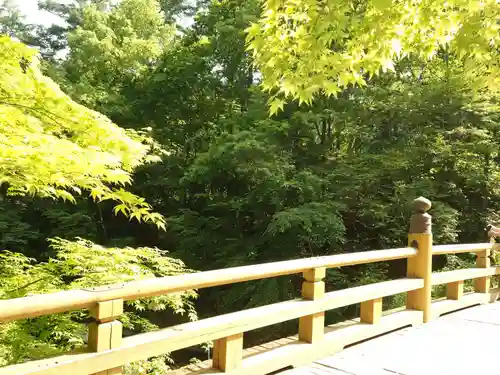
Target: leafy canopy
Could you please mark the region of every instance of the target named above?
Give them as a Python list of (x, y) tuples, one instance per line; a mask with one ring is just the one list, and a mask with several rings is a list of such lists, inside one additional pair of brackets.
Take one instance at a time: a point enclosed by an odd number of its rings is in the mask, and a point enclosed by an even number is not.
[(122, 129), (103, 116), (74, 102), (60, 90), (58, 86), (39, 71), (39, 62), (34, 51), (8, 37), (1, 36), (0, 44), (0, 185), (7, 189), (9, 195), (28, 195), (63, 199), (72, 201), (85, 191), (98, 201), (111, 200), (119, 202), (115, 209), (132, 218), (156, 223), (159, 227), (164, 227), (164, 219), (158, 214), (153, 212), (144, 199), (124, 190), (124, 186), (131, 183), (131, 174), (136, 167), (148, 162), (157, 161), (159, 157), (151, 154), (153, 141), (141, 133)]
[(115, 5), (110, 5), (106, 9), (102, 10), (99, 4), (90, 4), (82, 8), (80, 12), (80, 21), (77, 27), (68, 33), (68, 41), (69, 53), (63, 64), (66, 74), (68, 92), (81, 103), (105, 113), (111, 112), (109, 108), (118, 107), (117, 112), (127, 110), (128, 103), (119, 93), (129, 82), (142, 78), (155, 63), (165, 50), (169, 49), (173, 42), (175, 34), (175, 26), (164, 23), (163, 14), (157, 0), (123, 0)]
[[(368, 0), (363, 2), (348, 0), (266, 0), (260, 21), (247, 28), (249, 49), (253, 51), (256, 65), (263, 75), (263, 88), (269, 91), (275, 89), (281, 95), (309, 103), (315, 94), (335, 95), (349, 85), (364, 85), (367, 77), (375, 75), (382, 71), (394, 70), (395, 61), (406, 56), (413, 55), (425, 59), (433, 58), (443, 46), (458, 52), (460, 56), (481, 60), (498, 71), (497, 63), (491, 54), (498, 46), (500, 39), (499, 31), (500, 3), (496, 0), (453, 0), (445, 2), (437, 0), (415, 1)], [(276, 112), (285, 102), (277, 98), (271, 102), (271, 111)]]

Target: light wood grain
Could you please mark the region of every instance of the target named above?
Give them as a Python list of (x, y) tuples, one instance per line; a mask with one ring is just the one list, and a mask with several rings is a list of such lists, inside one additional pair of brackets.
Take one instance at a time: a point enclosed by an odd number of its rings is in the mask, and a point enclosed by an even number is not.
[[(299, 320), (299, 339), (309, 343), (317, 343), (323, 340), (325, 320), (325, 315), (323, 311), (309, 315), (300, 317)], [(302, 286), (302, 298), (306, 300), (318, 300), (325, 297), (325, 284), (322, 280), (326, 274), (326, 269), (323, 267), (304, 272), (304, 280)]]
[[(489, 269), (491, 266), (491, 262), (490, 258), (491, 252), (490, 248), (485, 250), (477, 253), (476, 266), (479, 268)], [(481, 277), (474, 280), (475, 292), (480, 293), (488, 293), (490, 289), (491, 279), (490, 275), (489, 276)]]
[(100, 324), (93, 322), (89, 324), (89, 335), (88, 342), (90, 350), (98, 352), (109, 350), (109, 349), (119, 347), (122, 337), (122, 326), (121, 322), (115, 321)]
[(433, 250), (433, 255), (446, 254), (465, 253), (469, 252), (474, 253), (493, 248), (491, 243), (478, 243), (476, 244), (458, 244), (438, 245), (434, 245)]
[(118, 317), (123, 314), (123, 301), (121, 298), (116, 300), (112, 300), (108, 301), (98, 302), (95, 307), (90, 310), (90, 313), (93, 318), (102, 323), (114, 320)]
[(447, 298), (453, 300), (459, 300), (463, 297), (464, 293), (464, 282), (465, 281), (462, 280), (458, 281), (447, 284)]
[[(498, 365), (494, 359), (499, 348), (496, 344), (500, 331), (500, 302), (466, 309), (446, 316), (417, 328), (409, 328), (384, 335), (348, 348), (334, 355), (315, 360), (311, 363), (279, 374), (281, 375), (300, 375), (304, 374), (339, 375), (448, 375), (498, 374)], [(479, 361), (478, 358), (491, 358)]]
[(225, 372), (241, 368), (243, 356), (243, 335), (242, 333), (230, 336), (219, 339), (214, 342), (213, 355), (213, 366), (215, 369), (219, 369)]
[(325, 295), (325, 283), (322, 281), (312, 282), (308, 281), (304, 281), (302, 285), (302, 297), (307, 300), (316, 300), (324, 297)]
[[(90, 316), (96, 320), (88, 325), (88, 341), (89, 349), (96, 352), (101, 352), (120, 347), (122, 339), (122, 323), (116, 320), (117, 317), (123, 314), (123, 300), (122, 299), (100, 302), (99, 302), (95, 308), (90, 310)], [(116, 367), (103, 370), (93, 374), (94, 375), (122, 375), (122, 367)]]
[(432, 272), (432, 253), (433, 251), (432, 234), (424, 233), (420, 234), (409, 234), (408, 241), (409, 244), (418, 243), (418, 256), (408, 259), (407, 264), (407, 276), (419, 278), (423, 280), (423, 287), (417, 290), (409, 291), (407, 295), (406, 304), (406, 308), (422, 311), (424, 312), (424, 322), (428, 322), (432, 318), (431, 307), (431, 298), (432, 286), (431, 282)]
[[(422, 321), (422, 312), (405, 310), (382, 317), (380, 323), (376, 325), (361, 323), (358, 319), (329, 326), (325, 330), (324, 340), (319, 346), (299, 341), (292, 337), (292, 341), (273, 347), (269, 350), (261, 352), (257, 355), (248, 356), (243, 359), (242, 369), (227, 373), (231, 375), (251, 375), (264, 374), (284, 368), (290, 365), (301, 366), (329, 355), (340, 352), (345, 346), (403, 327), (416, 324)], [(186, 373), (177, 371), (167, 375), (184, 375), (188, 374), (207, 375), (220, 374), (216, 369), (205, 369), (200, 371)]]
[(379, 298), (368, 301), (362, 302), (360, 308), (360, 318), (361, 322), (372, 324), (376, 324), (379, 323), (382, 316), (382, 298)]
[(310, 301), (299, 299), (242, 311), (184, 324), (154, 332), (141, 334), (123, 339), (121, 347), (100, 353), (88, 353), (73, 357), (57, 357), (51, 364), (45, 364), (40, 371), (36, 361), (24, 365), (28, 374), (42, 374), (46, 375), (59, 374), (66, 372), (75, 375), (84, 375), (123, 365), (130, 362), (150, 357), (255, 329), (340, 307), (346, 306), (364, 301), (401, 293), (423, 287), (423, 281), (418, 279), (400, 279), (326, 293), (324, 298)]
[(321, 312), (299, 318), (299, 336), (300, 340), (305, 342), (312, 343), (317, 343), (322, 341), (324, 334), (325, 316), (324, 312)]
[(457, 281), (464, 280), (473, 279), (499, 274), (500, 270), (500, 267), (492, 267), (488, 268), (474, 268), (442, 272), (432, 273), (432, 285), (446, 284)]
[(483, 293), (470, 293), (465, 295), (459, 300), (448, 300), (432, 301), (432, 308), (433, 318), (436, 318), (443, 314), (451, 312), (475, 305), (487, 303), (489, 302), (489, 294)]

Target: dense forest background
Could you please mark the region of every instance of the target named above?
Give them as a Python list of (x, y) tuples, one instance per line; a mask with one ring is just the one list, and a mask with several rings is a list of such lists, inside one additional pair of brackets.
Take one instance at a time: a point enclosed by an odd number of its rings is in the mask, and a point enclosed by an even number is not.
[[(260, 76), (245, 45), (246, 29), (260, 17), (261, 7), (259, 0), (188, 1), (178, 0), (123, 0), (116, 3), (105, 0), (79, 0), (70, 4), (48, 0), (39, 2), (41, 7), (61, 17), (61, 24), (48, 27), (26, 23), (19, 9), (5, 0), (0, 3), (0, 32), (41, 50), (43, 73), (54, 80), (73, 100), (105, 115), (122, 128), (147, 131), (163, 150), (160, 162), (137, 168), (130, 191), (144, 198), (165, 220), (165, 227), (131, 220), (117, 213), (111, 202), (79, 197), (76, 202), (8, 195), (5, 187), (0, 192), (0, 247), (36, 260), (29, 264), (50, 264), (40, 272), (59, 276), (62, 284), (79, 287), (73, 270), (76, 258), (60, 258), (61, 250), (88, 261), (94, 269), (133, 261), (135, 247), (147, 256), (162, 257), (152, 247), (168, 251), (169, 263), (153, 275), (169, 274), (172, 262), (176, 271), (205, 270), (289, 259), (405, 246), (412, 199), (422, 195), (432, 200), (434, 243), (485, 241), (485, 224), (499, 222), (500, 202), (500, 110), (497, 93), (483, 84), (492, 78), (481, 67), (465, 63), (456, 54), (443, 48), (432, 61), (410, 56), (399, 60), (392, 70), (371, 78), (365, 87), (350, 86), (334, 97), (320, 96), (310, 105), (300, 105), (295, 100), (276, 104), (283, 109), (270, 116), (268, 102), (270, 94), (262, 89)], [(186, 319), (186, 315), (205, 317), (288, 299), (298, 294), (299, 279), (286, 277), (199, 291), (199, 296), (183, 295), (181, 301), (160, 301), (160, 306), (137, 306), (126, 326), (132, 331), (152, 329)], [(62, 331), (77, 332), (77, 316), (67, 320), (30, 322), (9, 328), (9, 338), (0, 328), (0, 348), (14, 348), (5, 364), (81, 344), (75, 337), (65, 337)], [(326, 288), (337, 289), (404, 275), (404, 262), (329, 270)], [(260, 332), (248, 341), (265, 340), (295, 328), (285, 325)], [(460, 267), (472, 259), (443, 256), (436, 267)], [(327, 318), (334, 322), (356, 313), (356, 307), (332, 312)], [(39, 335), (57, 323), (59, 335)], [(28, 337), (37, 337), (35, 346), (19, 343)], [(26, 290), (0, 294), (4, 298), (22, 295)], [(114, 280), (95, 277), (92, 282), (110, 282)], [(57, 268), (47, 260), (58, 256)], [(150, 312), (168, 309), (180, 314)], [(109, 258), (96, 257), (103, 248)]]

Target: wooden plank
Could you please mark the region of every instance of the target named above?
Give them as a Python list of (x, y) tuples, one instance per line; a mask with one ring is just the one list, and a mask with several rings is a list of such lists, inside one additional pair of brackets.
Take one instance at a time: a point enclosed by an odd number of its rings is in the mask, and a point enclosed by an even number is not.
[(360, 320), (365, 323), (373, 324), (377, 324), (380, 320), (382, 316), (382, 298), (378, 298), (373, 300), (362, 302), (360, 308)]
[(344, 371), (341, 369), (335, 368), (321, 364), (322, 363), (313, 362), (313, 364), (309, 367), (318, 371), (317, 373), (323, 375), (352, 375), (351, 373)]
[(439, 319), (441, 320), (451, 320), (455, 322), (460, 321), (472, 321), (496, 325), (500, 325), (500, 303), (496, 303), (494, 304), (486, 304), (460, 310), (444, 316)]
[(306, 342), (311, 343), (317, 343), (323, 340), (324, 332), (325, 320), (325, 316), (324, 312), (321, 312), (302, 317), (299, 318), (299, 339)]
[[(371, 328), (367, 324), (361, 323), (359, 319), (346, 321), (329, 326), (325, 328), (330, 341), (326, 341), (321, 344), (321, 348), (326, 345), (331, 349), (341, 350), (340, 346), (344, 346), (376, 335), (409, 325), (419, 325), (422, 320), (422, 312), (404, 310), (395, 312), (382, 318), (382, 325), (375, 330)], [(287, 345), (302, 345), (297, 351), (298, 359), (304, 360), (294, 361), (293, 363), (279, 362), (274, 365), (272, 371), (291, 365), (297, 365), (321, 358), (317, 351), (317, 346), (307, 344), (297, 340), (297, 335), (277, 340), (271, 345), (264, 345), (273, 349), (272, 355), (268, 353), (267, 358), (271, 357), (270, 361), (274, 363), (276, 358), (272, 356), (277, 355), (283, 351), (293, 351), (293, 349), (282, 349)], [(255, 356), (254, 352), (260, 354), (270, 351), (260, 346), (246, 349), (244, 351), (252, 354), (244, 356), (243, 367), (246, 367), (245, 374), (252, 375), (256, 374), (250, 365), (248, 360), (250, 356)], [(167, 373), (168, 375), (205, 374), (214, 374), (219, 373), (214, 369), (194, 372), (182, 369)], [(311, 350), (313, 353), (310, 357), (307, 350)], [(258, 362), (263, 362), (262, 356)], [(307, 359), (302, 358), (305, 354)], [(273, 345), (277, 343), (281, 345)], [(336, 343), (340, 345), (333, 345)]]
[(91, 316), (97, 320), (102, 323), (111, 321), (123, 314), (123, 299), (118, 299), (116, 300), (112, 300), (108, 301), (98, 302), (94, 308), (90, 312)]
[(347, 345), (387, 332), (418, 322), (422, 322), (422, 312), (408, 310), (383, 317), (378, 325), (372, 325), (359, 322), (353, 324), (337, 326), (335, 325), (330, 326), (321, 345), (317, 345), (307, 344), (299, 341), (294, 345), (290, 345), (272, 350), (261, 356), (252, 357), (254, 361), (244, 360), (243, 367), (244, 371), (237, 374), (248, 375), (263, 374), (283, 368), (289, 365), (299, 366), (324, 357), (340, 351)]
[[(317, 343), (323, 339), (325, 322), (325, 316), (324, 311), (301, 317), (299, 319), (299, 339), (309, 343)], [(304, 280), (302, 284), (302, 298), (306, 300), (317, 300), (325, 297), (325, 284), (322, 280), (326, 274), (326, 269), (322, 267), (308, 271), (303, 273)]]
[(276, 341), (273, 341), (265, 343), (264, 343), (260, 346), (266, 349), (264, 350), (266, 350), (282, 346), (282, 345), (286, 345), (286, 343), (284, 344), (280, 343), (278, 340), (274, 340)]
[(304, 281), (302, 285), (302, 298), (306, 299), (307, 300), (314, 300), (319, 299), (324, 297), (325, 293), (325, 283), (322, 281), (314, 282)]
[(465, 295), (459, 300), (446, 300), (434, 301), (432, 304), (432, 312), (435, 318), (439, 317), (440, 315), (468, 307), (489, 302), (489, 295), (481, 293), (470, 293)]
[(453, 300), (459, 300), (463, 297), (464, 293), (464, 282), (465, 281), (462, 280), (447, 284), (447, 298)]
[(94, 351), (99, 352), (105, 351), (114, 348), (119, 347), (122, 339), (122, 323), (118, 321), (109, 322), (100, 324), (93, 322), (89, 324), (89, 336), (88, 340), (89, 348)]
[[(489, 269), (491, 266), (491, 261), (490, 259), (491, 251), (492, 250), (488, 249), (477, 253), (476, 264), (477, 268), (482, 268)], [(482, 277), (474, 280), (475, 292), (480, 293), (488, 293), (490, 289), (491, 283), (491, 279), (490, 275), (485, 277)], [(495, 241), (492, 239), (492, 243)]]
[[(409, 258), (407, 262), (407, 277), (417, 277), (423, 280), (423, 287), (417, 290), (410, 291), (407, 295), (406, 302), (406, 308), (424, 311), (424, 322), (428, 322), (432, 318), (431, 309), (431, 301), (432, 287), (431, 283), (432, 267), (432, 251), (433, 246), (431, 233), (410, 233), (408, 237), (408, 243), (411, 244), (415, 242), (418, 244), (418, 257)], [(420, 213), (416, 213), (415, 215), (420, 215)]]
[(315, 268), (323, 267), (330, 268), (406, 258), (416, 256), (417, 250), (413, 248), (397, 248), (393, 249), (370, 251), (294, 260), (230, 268), (218, 270), (143, 280), (86, 289), (67, 291), (43, 295), (39, 295), (0, 301), (0, 322), (33, 317), (84, 308), (94, 308), (97, 302), (117, 299), (132, 300), (181, 291), (224, 285), (247, 281), (299, 273)]
[(243, 354), (243, 333), (238, 334), (222, 338), (215, 341), (213, 352), (213, 367), (221, 370), (224, 372), (228, 372), (232, 370), (238, 369), (242, 366)]
[(289, 336), (291, 337), (286, 337), (275, 341), (283, 345), (288, 343), (293, 342), (298, 340), (297, 336)]
[(482, 277), (495, 275), (500, 273), (500, 267), (496, 266), (495, 267), (485, 268), (474, 268), (442, 272), (432, 273), (432, 285), (448, 284), (452, 282), (477, 278)]
[[(316, 362), (322, 365), (324, 368), (329, 370), (326, 374), (351, 375), (397, 375), (399, 374), (382, 368), (382, 365), (374, 361), (367, 362), (363, 357), (357, 356), (353, 358), (345, 358), (340, 354)], [(424, 375), (423, 373), (418, 375)]]
[[(455, 318), (455, 314), (450, 314), (430, 324), (421, 326), (419, 330), (409, 330), (408, 335), (401, 340), (396, 340), (391, 344), (379, 342), (380, 346), (384, 345), (384, 350), (388, 353), (384, 359), (383, 364), (395, 373), (406, 374), (455, 374), (459, 375), (478, 374), (498, 374), (498, 365), (493, 361), (489, 360), (478, 362), (476, 358), (495, 358), (498, 348), (495, 343), (500, 332), (500, 326), (468, 321)], [(474, 307), (471, 311), (482, 307)], [(420, 356), (415, 356), (416, 352)]]
[[(123, 300), (121, 299), (108, 301), (99, 302), (95, 308), (90, 311), (91, 316), (96, 320), (88, 325), (88, 343), (89, 349), (96, 352), (100, 352), (120, 347), (122, 339), (122, 322), (114, 320), (123, 313)], [(122, 375), (122, 367), (117, 367), (115, 368), (111, 368), (92, 374), (95, 375)]]
[(443, 254), (466, 253), (468, 252), (475, 253), (488, 249), (492, 249), (492, 244), (488, 242), (488, 243), (464, 244), (459, 244), (437, 245), (433, 245), (433, 254), (436, 255)]
[[(358, 322), (353, 324), (343, 325), (333, 325), (328, 327), (328, 334), (325, 334), (325, 341), (320, 345), (315, 345), (306, 343), (299, 341), (266, 351), (260, 354), (244, 359), (242, 368), (236, 371), (227, 373), (231, 375), (249, 375), (264, 374), (281, 369), (291, 365), (296, 366), (301, 366), (334, 353), (341, 351), (344, 346), (412, 324), (417, 323), (422, 321), (423, 312), (407, 310), (383, 317), (379, 325), (371, 325)], [(220, 374), (214, 369), (203, 370), (192, 374), (207, 375)]]
[(0, 375), (11, 374), (32, 374), (55, 375), (63, 373), (70, 373), (74, 375), (85, 375), (103, 370), (120, 366), (128, 363), (232, 335), (308, 315), (334, 308), (345, 306), (362, 301), (367, 298), (373, 299), (417, 288), (422, 286), (422, 281), (415, 279), (401, 279), (327, 293), (323, 299), (314, 301), (295, 300), (242, 311), (184, 324), (154, 332), (141, 334), (123, 339), (122, 347), (99, 353), (87, 353), (70, 357), (61, 356), (42, 364), (38, 361), (0, 369)]
[[(415, 375), (452, 374), (456, 375), (481, 374), (498, 374), (498, 366), (495, 361), (483, 361), (479, 363), (476, 358), (495, 358), (498, 347), (495, 343), (500, 332), (500, 326), (497, 322), (500, 318), (500, 304), (479, 306), (448, 315), (416, 329), (403, 330), (401, 335), (394, 333), (351, 347), (336, 355), (317, 361), (325, 363), (357, 375), (368, 375), (377, 374), (385, 369), (394, 375), (398, 374)], [(469, 321), (475, 318), (473, 312), (482, 310), (482, 318), (477, 321), (492, 318), (492, 325)], [(464, 315), (461, 319), (455, 317)]]
[(244, 349), (243, 353), (244, 357), (247, 356), (251, 355), (256, 354), (259, 352), (255, 347), (251, 347), (251, 348)]
[[(351, 347), (331, 357), (315, 359), (315, 363), (304, 365), (297, 363), (295, 369), (282, 372), (278, 375), (288, 375), (321, 374), (322, 369), (318, 364), (332, 367), (326, 374), (350, 375), (429, 374), (469, 374), (477, 372), (491, 374), (497, 373), (497, 364), (493, 361), (488, 361), (480, 367), (470, 358), (478, 358), (482, 353), (489, 358), (494, 357), (496, 350), (495, 340), (500, 333), (500, 303), (479, 306), (448, 315), (418, 329), (408, 329), (392, 333)], [(347, 321), (327, 328), (328, 332), (336, 332), (337, 336), (334, 340), (327, 333), (326, 337), (340, 344), (345, 344), (342, 340), (342, 329), (360, 327), (360, 322)], [(249, 372), (247, 367), (243, 375), (254, 375), (261, 372)], [(309, 356), (307, 346), (303, 346), (305, 356)], [(420, 352), (421, 356), (414, 356), (415, 352)], [(416, 320), (422, 319), (422, 312)], [(489, 341), (484, 346), (486, 336)], [(297, 356), (303, 352), (296, 350)], [(428, 359), (421, 361), (422, 356)], [(464, 345), (465, 341), (471, 345)], [(273, 358), (269, 353), (269, 358)]]

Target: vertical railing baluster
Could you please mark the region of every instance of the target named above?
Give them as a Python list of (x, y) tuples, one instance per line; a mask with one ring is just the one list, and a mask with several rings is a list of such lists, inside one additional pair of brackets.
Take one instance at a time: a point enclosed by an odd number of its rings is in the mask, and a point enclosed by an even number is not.
[[(491, 268), (491, 262), (490, 258), (491, 254), (491, 249), (486, 249), (481, 251), (476, 254), (476, 268)], [(490, 291), (491, 280), (490, 276), (484, 276), (486, 277), (481, 277), (474, 280), (475, 292), (478, 293), (489, 293)], [(495, 241), (494, 237), (490, 237), (490, 243), (493, 245)], [(489, 297), (485, 299), (485, 303), (489, 302), (490, 298)]]
[(234, 335), (222, 338), (214, 341), (213, 354), (213, 367), (225, 372), (238, 369), (242, 366), (243, 354), (243, 333), (239, 333)]
[[(96, 352), (100, 352), (112, 349), (117, 348), (121, 345), (122, 337), (122, 323), (115, 319), (123, 313), (123, 299), (117, 299), (108, 301), (98, 302), (96, 307), (90, 311), (93, 322), (88, 325), (88, 344), (91, 350)], [(96, 375), (122, 375), (122, 367), (118, 367), (106, 370), (93, 374)]]
[[(303, 317), (299, 318), (299, 340), (311, 343), (316, 343), (322, 340), (324, 335), (325, 317), (324, 311)], [(316, 300), (324, 297), (325, 293), (325, 284), (323, 280), (326, 274), (326, 269), (322, 267), (309, 270), (303, 273), (304, 280), (302, 286), (302, 297), (307, 300)]]
[(463, 297), (464, 291), (464, 280), (454, 282), (450, 283), (447, 284), (447, 299), (455, 300), (459, 300)]
[(373, 324), (377, 324), (380, 320), (382, 316), (382, 305), (383, 301), (381, 297), (376, 299), (367, 301), (361, 303), (360, 312), (360, 321), (366, 323)]

